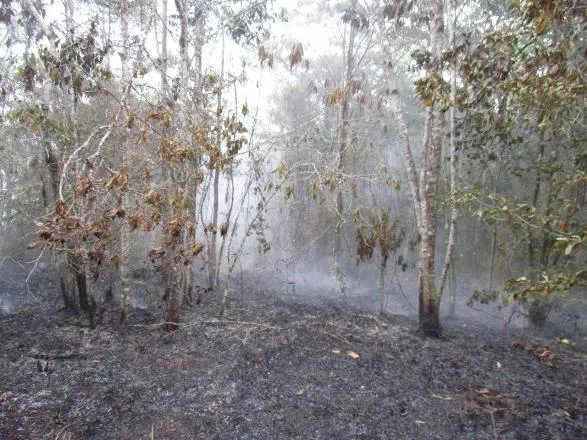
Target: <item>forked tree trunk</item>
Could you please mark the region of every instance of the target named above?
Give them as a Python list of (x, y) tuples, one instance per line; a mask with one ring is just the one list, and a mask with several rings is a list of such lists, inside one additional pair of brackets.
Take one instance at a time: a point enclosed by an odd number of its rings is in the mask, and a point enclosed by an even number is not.
[[(419, 293), (419, 323), (422, 333), (427, 336), (439, 337), (442, 331), (439, 314), (441, 296), (442, 292), (437, 286), (435, 261), (437, 230), (438, 192), (438, 184), (440, 173), (442, 146), (442, 129), (443, 121), (439, 103), (433, 102), (427, 110), (424, 136), (424, 165), (419, 180), (409, 140), (408, 130), (403, 115), (398, 91), (393, 77), (390, 77), (390, 103), (398, 128), (399, 137), (403, 145), (409, 184), (412, 195), (420, 239), (420, 248), (418, 269), (419, 273), (418, 287)], [(444, 31), (444, 7), (443, 0), (434, 0), (432, 8), (432, 24), (430, 46), (433, 60), (428, 72), (429, 76), (437, 75), (442, 51), (442, 38)], [(447, 270), (446, 258), (443, 273)]]
[[(174, 183), (178, 199), (189, 201), (175, 207), (174, 215), (180, 215), (183, 229), (180, 236), (167, 238), (172, 241), (170, 245), (169, 278), (165, 296), (166, 302), (165, 319), (169, 327), (176, 327), (180, 321), (181, 302), (190, 302), (192, 283), (192, 265), (188, 259), (190, 250), (195, 239), (195, 232), (191, 234), (187, 224), (192, 219), (195, 223), (196, 214), (198, 183), (194, 177), (194, 171), (199, 165), (199, 158), (193, 163), (186, 163), (177, 174)], [(195, 127), (196, 134), (200, 128), (202, 97), (202, 53), (205, 31), (205, 11), (202, 4), (195, 8), (194, 16), (190, 17), (190, 6), (188, 0), (176, 0), (175, 4), (179, 14), (180, 28), (179, 48), (180, 52), (180, 76), (179, 87), (183, 88), (176, 91), (180, 113), (178, 117), (178, 131), (185, 139), (189, 139), (192, 134), (189, 127)], [(189, 49), (189, 42), (193, 42), (193, 58)], [(189, 84), (193, 84), (193, 93), (189, 95)], [(193, 148), (198, 148), (198, 134)], [(190, 69), (190, 61), (193, 59), (194, 66)], [(193, 29), (193, 34), (188, 33), (191, 25)]]

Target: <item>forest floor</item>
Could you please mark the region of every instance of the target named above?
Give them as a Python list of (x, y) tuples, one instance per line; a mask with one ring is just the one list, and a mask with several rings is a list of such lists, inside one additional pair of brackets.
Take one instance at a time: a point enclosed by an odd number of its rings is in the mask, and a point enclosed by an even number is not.
[(119, 327), (116, 314), (104, 316), (108, 322), (90, 330), (84, 316), (60, 310), (55, 300), (30, 306), (0, 317), (0, 439), (135, 439), (479, 439), (587, 439), (587, 352), (572, 340), (517, 338), (502, 332), (446, 324), (443, 339), (420, 338), (413, 320), (393, 315), (377, 316), (330, 299), (280, 295), (252, 281), (241, 286), (227, 316), (217, 319), (217, 298), (210, 295), (200, 305), (184, 310), (182, 327), (173, 333), (163, 329), (154, 313), (134, 309), (130, 328)]

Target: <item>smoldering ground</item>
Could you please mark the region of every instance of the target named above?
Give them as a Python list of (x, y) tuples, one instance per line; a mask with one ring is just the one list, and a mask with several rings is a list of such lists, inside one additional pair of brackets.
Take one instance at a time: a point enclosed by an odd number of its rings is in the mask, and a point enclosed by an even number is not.
[[(156, 309), (134, 309), (129, 329), (119, 327), (115, 318), (91, 331), (84, 317), (59, 309), (58, 290), (39, 274), (35, 305), (23, 303), (0, 321), (0, 336), (3, 342), (0, 353), (0, 437), (8, 439), (50, 438), (119, 439), (156, 438), (164, 439), (383, 438), (446, 439), (474, 438), (479, 439), (580, 439), (587, 434), (585, 398), (587, 355), (573, 340), (542, 339), (462, 321), (453, 325), (445, 320), (445, 338), (434, 340), (419, 338), (413, 318), (388, 313), (380, 315), (350, 303), (354, 286), (349, 284), (346, 298), (341, 298), (335, 283), (321, 289), (315, 278), (297, 281), (295, 295), (288, 283), (280, 283), (280, 274), (270, 277), (244, 271), (233, 282), (228, 316), (216, 318), (218, 296), (205, 295), (200, 305), (184, 309), (182, 326), (175, 332), (164, 331)], [(138, 294), (142, 284), (134, 286)]]

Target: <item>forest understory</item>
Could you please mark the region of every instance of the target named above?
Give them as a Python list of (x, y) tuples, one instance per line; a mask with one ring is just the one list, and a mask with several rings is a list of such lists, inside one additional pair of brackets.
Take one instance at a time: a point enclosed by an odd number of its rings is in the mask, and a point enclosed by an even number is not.
[[(587, 437), (587, 350), (579, 343), (535, 336), (445, 322), (443, 339), (420, 338), (415, 319), (388, 314), (379, 316), (316, 292), (311, 296), (284, 294), (276, 284), (245, 276), (234, 293), (228, 315), (217, 319), (218, 296), (206, 295), (201, 303), (183, 311), (183, 322), (176, 332), (164, 330), (159, 314), (133, 309), (130, 328), (119, 327), (117, 310), (105, 309), (104, 323), (90, 330), (85, 315), (59, 309), (58, 292), (39, 288), (51, 284), (41, 278), (33, 290), (42, 292), (31, 307), (19, 307), (0, 318), (0, 439), (9, 439), (481, 439), (582, 439)], [(15, 286), (5, 280), (1, 294), (5, 299), (15, 292)]]

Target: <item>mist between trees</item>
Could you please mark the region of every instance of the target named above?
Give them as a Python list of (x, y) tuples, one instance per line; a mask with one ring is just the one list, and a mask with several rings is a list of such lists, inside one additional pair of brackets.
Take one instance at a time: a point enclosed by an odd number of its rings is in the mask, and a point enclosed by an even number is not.
[[(295, 292), (306, 283), (349, 298), (359, 296), (382, 312), (397, 312), (400, 303), (418, 317), (421, 331), (428, 336), (441, 335), (441, 304), (446, 304), (449, 319), (467, 301), (472, 308), (493, 301), (507, 323), (515, 309), (536, 326), (546, 322), (551, 311), (571, 300), (585, 301), (586, 186), (584, 9), (577, 2), (559, 0), (495, 1), (357, 1), (300, 2), (294, 10), (289, 2), (247, 1), (188, 1), (52, 2), (6, 0), (0, 9), (2, 35), (1, 82), (0, 242), (4, 260), (19, 261), (29, 274), (50, 269), (59, 280), (65, 307), (86, 309), (92, 327), (103, 302), (119, 301), (121, 321), (128, 326), (130, 305), (163, 306), (162, 318), (171, 328), (180, 322), (182, 305), (191, 306), (207, 293), (218, 296), (218, 314), (225, 313), (235, 292), (236, 275), (252, 271)], [(134, 289), (136, 278), (148, 279), (147, 289)]]

